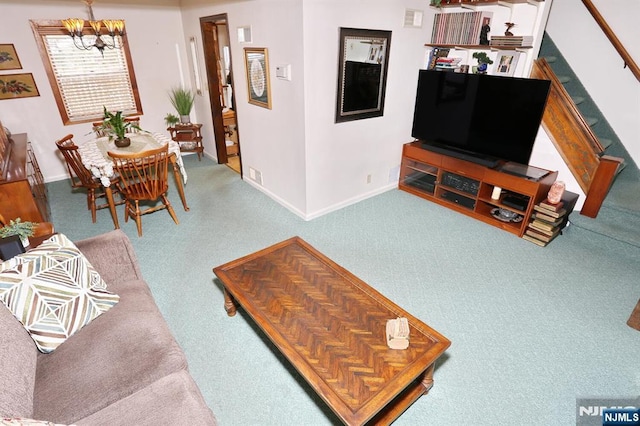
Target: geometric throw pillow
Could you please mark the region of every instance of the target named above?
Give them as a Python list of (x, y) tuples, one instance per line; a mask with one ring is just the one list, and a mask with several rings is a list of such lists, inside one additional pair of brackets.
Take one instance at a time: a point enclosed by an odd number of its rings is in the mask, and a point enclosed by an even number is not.
[(64, 234), (56, 234), (39, 246), (0, 264), (0, 299), (30, 334), (39, 350), (44, 353), (52, 352), (69, 337), (96, 318), (116, 305), (119, 300), (119, 296), (106, 291), (106, 284), (89, 262), (74, 244)]

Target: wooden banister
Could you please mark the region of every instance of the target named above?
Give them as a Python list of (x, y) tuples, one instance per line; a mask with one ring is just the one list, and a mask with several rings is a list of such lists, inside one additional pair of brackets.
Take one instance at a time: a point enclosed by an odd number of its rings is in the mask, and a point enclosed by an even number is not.
[(602, 155), (604, 149), (563, 86), (544, 58), (540, 58), (534, 62), (530, 77), (551, 81), (551, 87), (542, 121), (542, 126), (583, 191), (586, 195), (586, 199), (580, 213), (590, 217), (596, 217), (600, 208), (623, 161), (621, 158)]
[(603, 151), (603, 147), (581, 114), (561, 83), (544, 58), (540, 58), (534, 62), (530, 77), (551, 81), (551, 87), (542, 121), (542, 126), (564, 161), (576, 179), (583, 192), (587, 193), (598, 166), (599, 156)]
[(608, 193), (610, 188), (617, 173), (624, 160), (621, 158), (609, 156), (602, 156), (588, 192), (584, 203), (580, 213), (591, 218), (595, 218), (599, 212), (602, 202)]
[(581, 0), (605, 34), (606, 36), (611, 42), (616, 50), (623, 59), (625, 67), (628, 67), (637, 80), (640, 81), (640, 69), (630, 54), (624, 47), (611, 28), (597, 9), (591, 0)]

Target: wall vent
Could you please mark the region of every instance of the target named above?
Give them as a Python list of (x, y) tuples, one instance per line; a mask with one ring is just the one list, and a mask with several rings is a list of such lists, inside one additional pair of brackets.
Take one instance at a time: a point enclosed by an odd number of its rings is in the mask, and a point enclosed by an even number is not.
[(406, 28), (421, 28), (423, 19), (423, 11), (419, 10), (409, 9), (405, 9), (404, 22), (403, 26)]
[(261, 172), (251, 167), (249, 167), (249, 178), (260, 185), (262, 185), (263, 184)]

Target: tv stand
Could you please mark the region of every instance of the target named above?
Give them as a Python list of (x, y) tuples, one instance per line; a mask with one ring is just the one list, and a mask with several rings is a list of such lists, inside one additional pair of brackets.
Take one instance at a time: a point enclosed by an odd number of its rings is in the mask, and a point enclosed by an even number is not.
[(484, 155), (470, 152), (465, 150), (442, 146), (440, 145), (422, 141), (422, 148), (431, 151), (478, 164), (491, 168), (495, 168), (500, 164), (500, 160), (494, 157)]
[[(403, 145), (403, 151), (399, 185), (400, 189), (519, 236), (523, 236), (536, 204), (545, 199), (550, 188), (557, 178), (557, 172), (544, 170), (544, 175), (535, 180), (530, 177), (522, 177), (471, 161), (426, 149), (420, 140)], [(496, 217), (498, 209), (518, 214), (513, 220)], [(499, 194), (494, 194), (497, 186)]]

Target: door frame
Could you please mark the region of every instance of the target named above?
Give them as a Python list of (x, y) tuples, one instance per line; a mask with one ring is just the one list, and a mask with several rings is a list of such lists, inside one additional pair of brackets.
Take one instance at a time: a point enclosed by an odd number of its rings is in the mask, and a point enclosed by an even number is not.
[[(212, 116), (214, 135), (217, 156), (219, 164), (226, 164), (228, 160), (226, 148), (226, 137), (223, 120), (223, 107), (220, 99), (223, 94), (220, 90), (221, 84), (217, 70), (217, 63), (222, 59), (218, 47), (218, 41), (214, 34), (217, 33), (216, 23), (225, 22), (227, 34), (227, 39), (230, 40), (227, 14), (224, 13), (200, 18), (200, 22), (203, 44), (203, 49), (207, 79), (207, 86), (209, 89), (209, 98)], [(238, 136), (238, 155), (241, 159), (239, 139), (240, 141), (237, 111), (234, 110), (236, 114), (236, 126), (235, 130)], [(231, 82), (232, 88), (236, 88), (233, 79), (233, 64), (232, 55), (230, 55)], [(232, 92), (232, 99), (235, 99), (235, 89)], [(242, 176), (242, 162), (240, 162), (241, 171), (240, 175)]]

